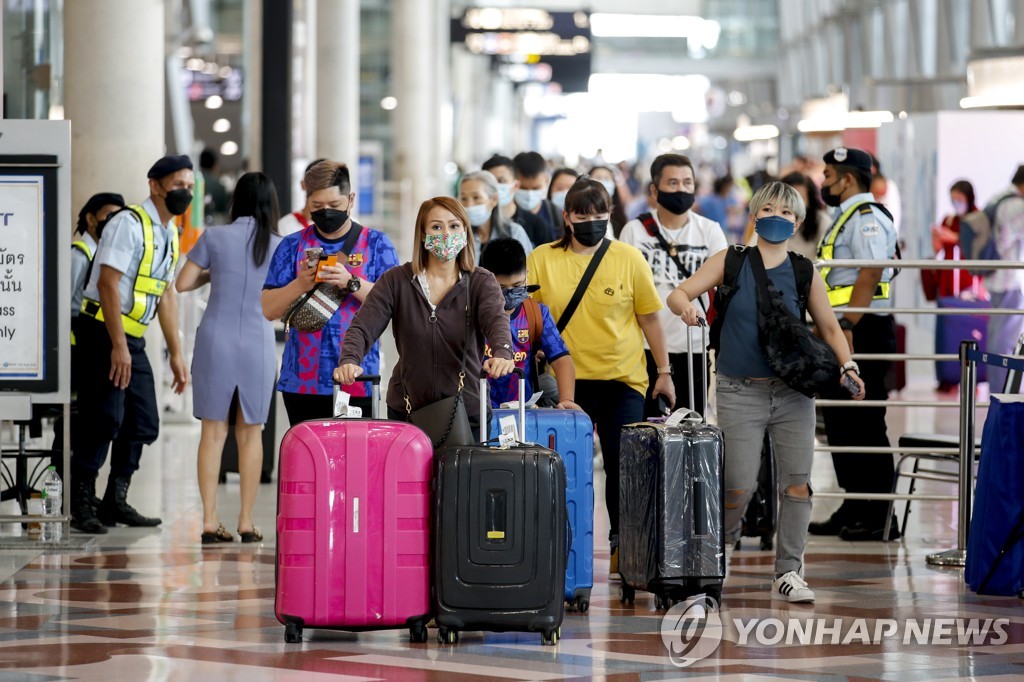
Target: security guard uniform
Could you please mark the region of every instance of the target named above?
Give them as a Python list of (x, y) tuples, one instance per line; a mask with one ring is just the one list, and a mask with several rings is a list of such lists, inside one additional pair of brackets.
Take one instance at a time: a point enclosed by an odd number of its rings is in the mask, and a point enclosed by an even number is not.
[[(836, 218), (819, 245), (818, 258), (825, 261), (836, 259), (883, 260), (894, 258), (897, 236), (892, 220), (876, 204), (872, 194), (865, 192), (848, 198), (836, 209)], [(886, 407), (823, 407), (826, 432), (829, 444), (835, 446), (890, 447), (886, 425)], [(895, 324), (892, 315), (886, 312), (891, 306), (891, 281), (894, 270), (886, 268), (869, 305), (878, 313), (863, 314), (855, 326), (840, 318), (843, 329), (852, 329), (854, 349), (857, 354), (895, 353), (897, 349)], [(892, 454), (840, 453), (832, 455), (838, 482), (846, 492), (890, 493), (894, 472)], [(884, 527), (888, 504), (885, 500), (846, 500), (836, 515), (848, 528), (861, 524), (864, 529), (875, 531)], [(850, 301), (859, 272), (857, 268), (831, 268), (827, 264), (820, 270), (826, 285), (829, 300), (838, 315)], [(885, 381), (891, 361), (859, 361), (859, 374), (865, 384), (866, 400), (887, 400)], [(836, 394), (826, 397), (850, 399), (850, 395), (837, 386)], [(826, 163), (833, 164), (837, 162), (831, 151), (825, 158)], [(851, 153), (867, 154), (858, 150), (842, 150)]]
[[(172, 221), (162, 225), (156, 205), (149, 198), (140, 205), (130, 206), (111, 217), (104, 229), (95, 257), (93, 270), (84, 294), (77, 326), (76, 342), (83, 365), (80, 374), (78, 424), (72, 424), (73, 518), (98, 519), (108, 525), (120, 522), (136, 525), (158, 525), (161, 520), (142, 517), (125, 502), (130, 477), (138, 468), (143, 447), (154, 442), (159, 434), (159, 417), (152, 369), (145, 351), (144, 333), (156, 316), (160, 299), (167, 287), (172, 286), (179, 253), (177, 228)], [(122, 391), (110, 380), (112, 343), (104, 322), (98, 285), (104, 264), (122, 273), (119, 285), (123, 326), (132, 363), (130, 382)], [(112, 444), (110, 482), (100, 507), (92, 514), (80, 507), (93, 501), (96, 477)], [(105, 532), (93, 527), (86, 532)]]

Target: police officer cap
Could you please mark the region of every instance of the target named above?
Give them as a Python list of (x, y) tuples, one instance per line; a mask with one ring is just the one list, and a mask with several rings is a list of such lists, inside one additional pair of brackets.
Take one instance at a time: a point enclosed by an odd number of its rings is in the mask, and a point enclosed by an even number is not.
[(872, 160), (870, 154), (862, 150), (856, 149), (850, 149), (843, 147), (838, 147), (825, 154), (823, 158), (824, 162), (829, 165), (842, 165), (854, 168), (870, 175), (872, 170)]
[(146, 177), (153, 179), (161, 179), (178, 171), (184, 169), (193, 170), (193, 165), (191, 159), (186, 155), (170, 155), (162, 158), (152, 165)]
[(94, 213), (106, 205), (115, 205), (122, 209), (125, 205), (125, 200), (121, 194), (104, 192), (93, 195), (86, 203), (80, 211), (80, 216)]

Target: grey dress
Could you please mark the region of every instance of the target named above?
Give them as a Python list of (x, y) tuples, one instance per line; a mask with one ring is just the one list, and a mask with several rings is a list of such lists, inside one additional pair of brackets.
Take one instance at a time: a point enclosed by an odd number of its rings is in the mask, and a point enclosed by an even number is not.
[(228, 225), (207, 228), (187, 256), (191, 262), (210, 271), (211, 289), (206, 310), (197, 331), (192, 367), (193, 393), (193, 414), (197, 419), (228, 420), (232, 398), (237, 390), (245, 422), (249, 424), (262, 424), (266, 422), (273, 393), (277, 364), (273, 326), (262, 314), (261, 295), (271, 258), (282, 238), (273, 233), (265, 262), (257, 267), (252, 256), (252, 238), (255, 232), (255, 219), (243, 217)]

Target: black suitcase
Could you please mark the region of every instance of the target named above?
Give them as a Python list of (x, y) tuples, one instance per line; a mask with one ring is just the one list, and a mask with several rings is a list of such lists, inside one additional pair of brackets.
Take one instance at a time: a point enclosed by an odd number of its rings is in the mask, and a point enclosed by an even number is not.
[[(569, 544), (565, 501), (566, 473), (560, 457), (552, 450), (533, 444), (525, 444), (525, 417), (521, 399), (518, 423), (520, 443), (506, 449), (486, 445), (487, 418), (481, 419), (481, 445), (447, 447), (438, 456), (436, 487), (434, 597), (438, 639), (442, 644), (456, 644), (461, 630), (541, 632), (544, 644), (557, 644), (564, 611), (565, 566)], [(481, 400), (486, 400), (489, 392), (481, 386)]]
[[(276, 401), (277, 399), (276, 390), (273, 390), (271, 398), (270, 408), (267, 421), (262, 430), (263, 460), (260, 483), (271, 483), (275, 462)], [(222, 453), (219, 477), (219, 483), (226, 483), (226, 473), (239, 473), (238, 450), (237, 442), (234, 435), (234, 429), (236, 414), (236, 406), (233, 401), (230, 412), (228, 435)]]
[(724, 499), (723, 461), (724, 443), (721, 430), (707, 424), (699, 414), (691, 413), (690, 417), (675, 425), (648, 422), (626, 426), (621, 434), (620, 471), (619, 571), (622, 577), (619, 599), (624, 603), (634, 602), (636, 589), (653, 592), (657, 609), (667, 609), (675, 603), (701, 593), (719, 602), (725, 573), (725, 557), (723, 523)]
[[(756, 490), (747, 507), (742, 524), (742, 537), (760, 537), (760, 550), (772, 550), (778, 511), (778, 493), (776, 483), (775, 465), (773, 447), (770, 435), (766, 430), (764, 438)], [(737, 540), (735, 548), (740, 549), (741, 541)]]

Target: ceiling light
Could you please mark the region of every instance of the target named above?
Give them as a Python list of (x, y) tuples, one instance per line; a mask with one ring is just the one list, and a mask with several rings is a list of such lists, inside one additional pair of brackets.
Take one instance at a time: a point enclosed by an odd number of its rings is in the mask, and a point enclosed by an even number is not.
[(816, 132), (835, 132), (853, 128), (878, 128), (884, 123), (890, 123), (895, 119), (890, 111), (850, 111), (829, 113), (801, 120), (798, 124), (798, 130), (805, 133)]
[(231, 124), (229, 120), (225, 118), (220, 118), (213, 122), (212, 130), (217, 133), (227, 133), (231, 128)]
[(223, 104), (223, 98), (218, 95), (213, 95), (206, 99), (205, 104), (205, 108), (213, 110), (221, 108)]
[(717, 45), (721, 31), (721, 25), (716, 21), (708, 20), (698, 16), (622, 14), (602, 13), (593, 13), (590, 18), (592, 36), (598, 37), (621, 38), (685, 38), (703, 48), (714, 49)]
[(960, 100), (960, 107), (966, 109), (991, 107), (1014, 106), (1024, 106), (1024, 92), (997, 92), (989, 94), (965, 97)]
[(683, 151), (687, 150), (691, 147), (691, 143), (689, 139), (685, 136), (680, 135), (672, 138), (672, 149), (679, 151)]
[(396, 97), (392, 96), (387, 96), (381, 99), (380, 104), (381, 108), (387, 111), (393, 110), (398, 106), (398, 101)]
[(220, 153), (225, 156), (230, 156), (235, 155), (238, 151), (238, 144), (235, 142), (230, 140), (223, 143), (220, 147)]
[(751, 125), (747, 126), (739, 127), (734, 131), (733, 138), (740, 142), (749, 142), (773, 139), (779, 137), (779, 129), (774, 125)]

